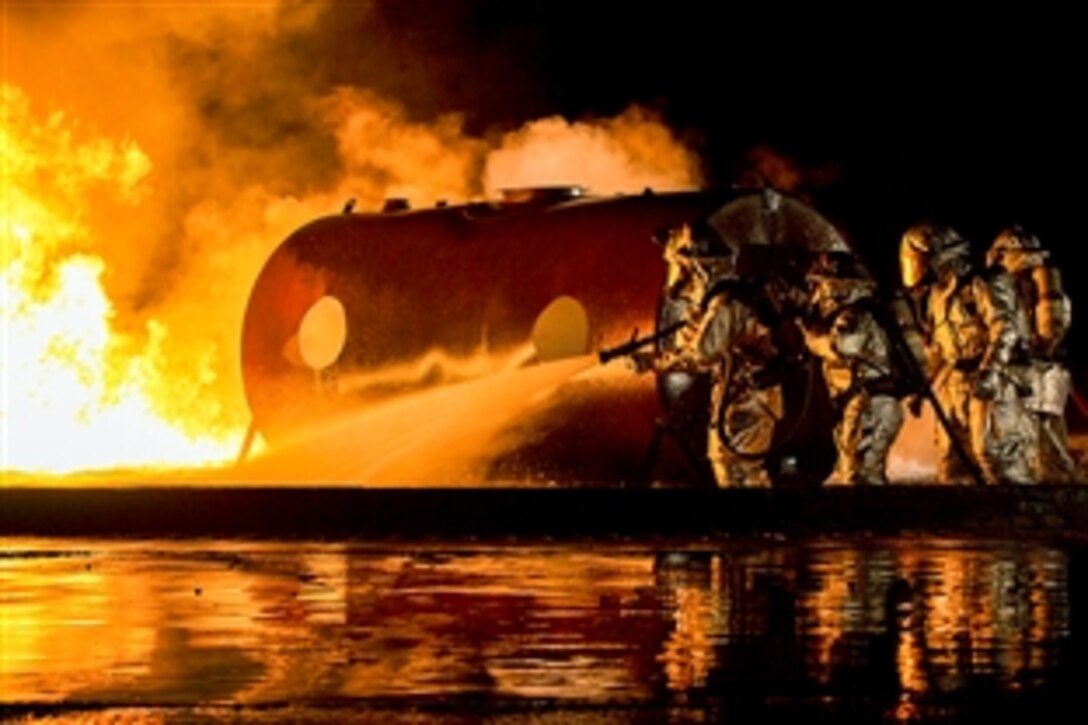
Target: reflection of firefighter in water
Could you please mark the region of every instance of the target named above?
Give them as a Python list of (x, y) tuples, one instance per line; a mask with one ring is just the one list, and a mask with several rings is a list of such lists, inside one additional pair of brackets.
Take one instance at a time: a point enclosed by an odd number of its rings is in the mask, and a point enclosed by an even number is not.
[(1062, 288), (1059, 269), (1048, 263), (1049, 252), (1043, 249), (1038, 237), (1017, 225), (1001, 231), (987, 252), (986, 261), (990, 267), (999, 266), (1013, 276), (1021, 303), (1028, 317), (1030, 333), (1029, 356), (1029, 376), (1031, 393), (1025, 402), (1035, 421), (1037, 477), (1040, 482), (1065, 483), (1083, 480), (1083, 474), (1068, 448), (1065, 412), (1071, 389), (1071, 376), (1064, 362), (1063, 344), (1071, 322), (1071, 302)]
[[(783, 414), (782, 389), (773, 379), (779, 358), (770, 322), (762, 314), (757, 294), (737, 277), (733, 253), (727, 248), (707, 250), (704, 240), (695, 240), (700, 253), (691, 255), (693, 269), (689, 284), (681, 287), (680, 303), (696, 313), (685, 317), (691, 323), (676, 335), (675, 346), (656, 353), (644, 352), (632, 355), (638, 370), (670, 371), (678, 369), (709, 373), (713, 379), (707, 453), (717, 484), (722, 487), (770, 487), (771, 481), (764, 464), (765, 455), (771, 448), (775, 427)], [(681, 228), (677, 233), (677, 245), (691, 231)], [(706, 292), (696, 306), (695, 295), (703, 291), (703, 284)]]
[(1034, 433), (1022, 398), (1029, 328), (1011, 276), (1002, 269), (977, 270), (971, 258), (969, 243), (951, 228), (929, 224), (917, 224), (906, 231), (901, 242), (901, 270), (905, 287), (927, 289), (922, 299), (930, 356), (929, 372), (937, 401), (950, 424), (950, 429), (937, 428), (938, 477), (941, 482), (966, 483), (971, 471), (957, 453), (951, 436), (957, 436), (977, 464), (987, 483), (1034, 483), (1035, 477), (1030, 458)]
[(654, 575), (658, 599), (668, 618), (669, 629), (658, 656), (669, 689), (681, 693), (722, 693), (740, 686), (758, 696), (772, 688), (777, 693), (806, 693), (812, 691), (804, 669), (808, 641), (800, 636), (801, 623), (797, 607), (797, 575), (791, 552), (783, 547), (750, 551), (708, 552), (661, 552), (655, 556)]
[(807, 276), (809, 287), (808, 310), (802, 321), (807, 348), (822, 361), (824, 378), (837, 414), (834, 435), (838, 461), (828, 483), (846, 485), (887, 483), (886, 466), (888, 454), (902, 426), (904, 419), (893, 362), (891, 341), (875, 314), (876, 282), (861, 266), (857, 257), (848, 252), (825, 252), (815, 257)]

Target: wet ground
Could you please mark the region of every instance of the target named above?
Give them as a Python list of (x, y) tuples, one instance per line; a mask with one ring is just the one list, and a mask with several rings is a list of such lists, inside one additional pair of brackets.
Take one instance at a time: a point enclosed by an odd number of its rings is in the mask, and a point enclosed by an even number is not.
[(382, 542), (225, 538), (0, 538), (0, 695), (5, 715), (15, 722), (383, 722), (608, 723), (635, 722), (957, 722), (995, 717), (1053, 722), (1078, 703), (1088, 660), (1088, 561), (1081, 547), (994, 538), (892, 537), (753, 537), (714, 542), (641, 543), (637, 540), (575, 543)]

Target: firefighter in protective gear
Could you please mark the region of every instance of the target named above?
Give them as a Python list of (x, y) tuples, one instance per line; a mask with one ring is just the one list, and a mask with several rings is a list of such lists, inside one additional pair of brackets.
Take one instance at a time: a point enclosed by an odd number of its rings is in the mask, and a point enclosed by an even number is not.
[(690, 225), (682, 225), (660, 230), (654, 235), (654, 241), (662, 246), (662, 255), (667, 267), (662, 292), (662, 302), (658, 328), (667, 328), (680, 323), (679, 329), (661, 339), (657, 351), (650, 349), (636, 351), (627, 356), (630, 364), (636, 372), (679, 370), (688, 367), (677, 352), (690, 347), (702, 313), (702, 307), (709, 285), (709, 275), (713, 270), (713, 265), (705, 255), (705, 243), (695, 243)]
[(823, 375), (838, 417), (834, 432), (837, 457), (835, 468), (827, 483), (833, 485), (887, 484), (886, 465), (889, 452), (903, 424), (904, 419), (890, 338), (875, 314), (876, 281), (863, 269), (855, 256), (848, 252), (825, 252), (815, 258), (806, 277), (809, 287), (808, 310), (802, 321), (806, 347), (822, 361)]
[(662, 347), (668, 349), (691, 345), (691, 339), (701, 314), (701, 306), (708, 288), (708, 268), (696, 262), (701, 251), (692, 236), (690, 225), (684, 224), (667, 230), (663, 234), (663, 256), (666, 263), (666, 279), (664, 284), (661, 327), (667, 326), (677, 322), (687, 322)]
[(1071, 302), (1062, 288), (1059, 270), (1048, 263), (1049, 252), (1043, 248), (1037, 236), (1015, 224), (999, 233), (987, 252), (986, 261), (989, 267), (1000, 267), (1013, 276), (1021, 303), (1028, 317), (1030, 334), (1028, 371), (1031, 394), (1025, 402), (1035, 421), (1035, 448), (1032, 457), (1037, 466), (1036, 475), (1040, 482), (1066, 483), (1084, 480), (1084, 474), (1069, 451), (1065, 412), (1072, 386), (1070, 374), (1063, 361), (1064, 355), (1063, 343), (1071, 322)]
[(972, 261), (969, 242), (949, 227), (925, 224), (908, 229), (901, 243), (901, 270), (904, 286), (921, 292), (917, 297), (928, 338), (929, 373), (935, 397), (950, 425), (938, 428), (936, 435), (939, 481), (962, 484), (969, 481), (971, 466), (960, 458), (950, 436), (957, 436), (988, 483), (1035, 483), (1035, 471), (1029, 460), (1034, 438), (1032, 422), (1024, 403), (1028, 324), (1011, 276), (999, 268), (980, 271)]
[[(936, 249), (956, 249), (963, 241), (955, 231), (950, 228), (926, 222), (912, 226), (902, 235), (900, 249), (900, 268), (904, 298), (908, 304), (913, 327), (927, 344), (932, 332), (929, 326), (927, 303), (929, 294), (935, 280), (934, 272), (930, 263)], [(926, 346), (919, 361), (923, 364), (927, 377), (932, 377), (935, 361), (930, 358), (931, 349)]]
[(652, 367), (657, 371), (685, 370), (695, 373), (708, 373), (712, 380), (707, 451), (707, 458), (719, 487), (768, 487), (772, 484), (764, 460), (772, 444), (776, 424), (783, 417), (784, 407), (781, 386), (773, 382), (771, 372), (778, 353), (769, 322), (761, 318), (752, 292), (736, 275), (733, 251), (727, 248), (708, 250), (706, 240), (695, 240), (697, 252), (692, 258), (706, 286), (706, 294), (695, 308), (698, 312), (689, 329), (680, 337), (682, 344), (642, 360), (640, 368)]

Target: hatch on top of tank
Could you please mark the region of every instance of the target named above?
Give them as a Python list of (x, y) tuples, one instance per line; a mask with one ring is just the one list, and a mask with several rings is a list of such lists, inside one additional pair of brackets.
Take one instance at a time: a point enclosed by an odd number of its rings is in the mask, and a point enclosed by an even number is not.
[(581, 198), (587, 195), (587, 189), (579, 185), (555, 185), (551, 186), (521, 187), (505, 188), (501, 190), (501, 199), (504, 204), (546, 204), (559, 203)]

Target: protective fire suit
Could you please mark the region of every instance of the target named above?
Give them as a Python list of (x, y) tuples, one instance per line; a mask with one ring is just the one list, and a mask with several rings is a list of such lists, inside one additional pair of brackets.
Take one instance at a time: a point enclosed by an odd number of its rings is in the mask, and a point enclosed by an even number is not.
[(662, 341), (662, 349), (684, 348), (690, 346), (702, 311), (701, 306), (706, 295), (708, 283), (708, 265), (697, 263), (696, 258), (698, 251), (689, 226), (685, 224), (669, 230), (665, 239), (663, 254), (666, 264), (666, 278), (663, 291), (662, 318), (659, 327), (666, 327), (678, 322), (686, 323), (668, 339)]
[[(1026, 384), (1026, 352), (1029, 339), (1028, 324), (1011, 276), (997, 267), (980, 272), (971, 262), (969, 243), (948, 227), (929, 227), (923, 236), (926, 259), (933, 280), (925, 298), (925, 311), (929, 341), (933, 392), (952, 429), (937, 428), (938, 478), (941, 482), (960, 483), (970, 482), (970, 471), (954, 450), (950, 435), (956, 435), (974, 459), (987, 483), (1035, 483), (1035, 469), (1030, 460), (1034, 439), (1033, 422), (1025, 406)], [(902, 257), (905, 283), (910, 264)], [(907, 234), (914, 236), (919, 230), (912, 228)]]
[(1062, 288), (1059, 270), (1047, 262), (1049, 255), (1035, 235), (1016, 225), (1002, 231), (995, 239), (987, 253), (987, 265), (1001, 267), (1012, 275), (1020, 302), (1028, 318), (1030, 335), (1028, 371), (1030, 394), (1025, 403), (1034, 420), (1034, 446), (1030, 456), (1036, 466), (1036, 478), (1042, 483), (1067, 483), (1085, 480), (1084, 472), (1069, 451), (1065, 412), (1072, 386), (1071, 376), (1064, 362), (1063, 343), (1072, 319), (1071, 301)]
[(772, 330), (760, 316), (750, 297), (736, 279), (726, 277), (715, 282), (709, 293), (705, 309), (688, 347), (677, 351), (675, 360), (663, 359), (661, 364), (685, 364), (711, 373), (713, 379), (707, 455), (719, 487), (768, 487), (772, 484), (764, 463), (764, 455), (770, 450), (776, 425), (783, 415), (784, 407), (781, 387), (773, 382), (770, 373), (777, 353)]
[(829, 485), (883, 484), (887, 482), (886, 465), (888, 454), (904, 422), (898, 382), (893, 368), (891, 343), (875, 312), (876, 283), (848, 253), (825, 253), (817, 257), (807, 276), (810, 291), (809, 312), (802, 320), (806, 347), (822, 361), (823, 375), (838, 417), (834, 431), (837, 459), (834, 470), (827, 481)]

